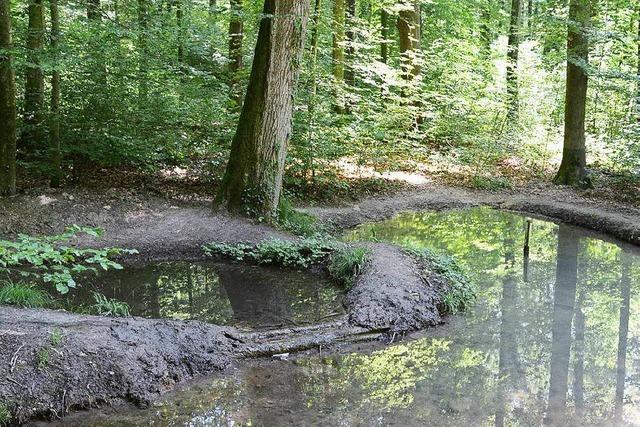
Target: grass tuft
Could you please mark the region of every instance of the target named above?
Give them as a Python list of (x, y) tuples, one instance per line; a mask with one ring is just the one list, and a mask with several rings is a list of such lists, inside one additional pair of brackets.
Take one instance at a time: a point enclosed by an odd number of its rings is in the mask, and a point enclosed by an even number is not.
[(10, 417), (11, 416), (8, 408), (6, 404), (4, 403), (0, 403), (0, 426), (8, 425)]
[(93, 293), (95, 304), (92, 306), (93, 310), (96, 314), (104, 316), (123, 317), (130, 317), (130, 308), (128, 304), (124, 302), (119, 301), (115, 299), (110, 299), (103, 295), (97, 292)]
[(336, 250), (331, 254), (328, 265), (328, 269), (331, 276), (337, 283), (346, 289), (350, 289), (354, 285), (355, 281), (370, 259), (370, 254), (367, 248), (354, 248), (345, 246)]
[(51, 299), (47, 293), (37, 288), (32, 285), (20, 283), (8, 283), (0, 288), (0, 305), (13, 305), (25, 308), (41, 308), (46, 307), (51, 304)]
[(302, 237), (309, 237), (318, 235), (323, 233), (324, 231), (320, 226), (316, 217), (296, 210), (288, 200), (282, 199), (279, 206), (277, 223), (285, 230)]

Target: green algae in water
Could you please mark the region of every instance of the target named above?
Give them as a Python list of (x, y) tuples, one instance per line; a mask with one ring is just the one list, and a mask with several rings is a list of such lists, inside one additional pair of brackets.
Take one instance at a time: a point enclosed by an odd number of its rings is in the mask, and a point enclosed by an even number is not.
[(168, 396), (158, 406), (144, 411), (83, 415), (77, 425), (388, 425), (411, 426), (436, 425), (640, 425), (640, 256), (626, 246), (604, 241), (579, 229), (531, 219), (529, 257), (524, 254), (527, 217), (486, 209), (463, 211), (405, 214), (381, 223), (362, 226), (351, 234), (352, 239), (372, 238), (448, 252), (463, 264), (480, 286), (478, 301), (466, 314), (450, 317), (446, 325), (423, 332), (419, 337), (386, 348), (344, 355), (305, 357), (296, 361), (247, 363), (239, 369), (202, 382)]

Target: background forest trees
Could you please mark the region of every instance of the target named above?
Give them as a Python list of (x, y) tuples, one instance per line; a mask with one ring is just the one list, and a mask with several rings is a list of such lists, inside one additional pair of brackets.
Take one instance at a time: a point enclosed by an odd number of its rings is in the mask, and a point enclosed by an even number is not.
[[(320, 198), (348, 163), (386, 169), (462, 174), (478, 186), (508, 185), (508, 180), (537, 176), (551, 181), (561, 161), (564, 130), (569, 0), (429, 0), (314, 0), (300, 73), (288, 161), (287, 188), (297, 191), (312, 189)], [(187, 167), (199, 176), (219, 183), (228, 158), (246, 89), (264, 1), (258, 0), (60, 0), (1, 0), (0, 44), (1, 109), (10, 105), (1, 98), (15, 99), (17, 115), (18, 169), (22, 189), (40, 177), (54, 184), (86, 180), (108, 167), (155, 171), (178, 166)], [(589, 61), (576, 61), (575, 68), (589, 76), (584, 122), (588, 165), (616, 174), (637, 175), (640, 164), (640, 4), (635, 0), (593, 0), (588, 33)], [(11, 113), (2, 112), (2, 147), (11, 146)], [(7, 177), (10, 162), (3, 148), (1, 169)], [(16, 96), (11, 96), (10, 76), (14, 71)], [(2, 193), (13, 185), (4, 179)]]

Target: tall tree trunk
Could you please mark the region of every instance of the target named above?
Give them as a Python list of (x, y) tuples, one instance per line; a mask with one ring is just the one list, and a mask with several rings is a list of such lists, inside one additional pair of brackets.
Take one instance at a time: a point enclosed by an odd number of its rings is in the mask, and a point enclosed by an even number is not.
[(640, 2), (637, 8), (637, 34), (638, 38), (637, 45), (637, 73), (636, 94), (636, 109), (637, 121), (640, 122)]
[(148, 19), (148, 0), (137, 0), (138, 36), (138, 94), (139, 108), (146, 108), (147, 104), (149, 91), (148, 72)]
[(345, 78), (345, 53), (344, 49), (345, 35), (345, 0), (334, 0), (333, 7), (333, 36), (332, 59), (332, 66), (335, 89), (335, 107), (336, 112), (340, 113), (344, 112), (344, 100), (343, 85)]
[(575, 303), (578, 268), (578, 262), (579, 240), (572, 229), (565, 225), (560, 224), (558, 242), (556, 280), (554, 292), (554, 301), (552, 331), (551, 359), (547, 419), (549, 425), (556, 425), (565, 415), (568, 386), (568, 379), (572, 333), (572, 321)]
[(248, 89), (235, 136), (233, 140), (229, 162), (217, 198), (217, 204), (225, 205), (230, 212), (243, 213), (273, 221), (277, 213), (281, 192), (287, 148), (292, 129), (293, 100), (310, 7), (309, 0), (265, 0)]
[(563, 158), (560, 168), (554, 180), (555, 184), (588, 187), (592, 185), (586, 169), (585, 117), (588, 82), (587, 70), (589, 51), (588, 29), (591, 15), (590, 0), (570, 0), (567, 51), (567, 67), (565, 113), (565, 128)]
[(421, 70), (419, 54), (420, 50), (421, 35), (420, 20), (420, 0), (405, 0), (399, 13), (397, 24), (399, 35), (399, 41), (400, 53), (402, 57), (402, 65), (403, 75), (406, 80), (411, 80), (420, 74)]
[(355, 86), (355, 72), (354, 68), (355, 56), (355, 36), (356, 0), (347, 0), (345, 21), (347, 30), (346, 29), (345, 64), (345, 83), (350, 86)]
[(622, 271), (621, 282), (621, 299), (619, 329), (617, 358), (615, 404), (615, 420), (622, 421), (624, 406), (625, 382), (626, 378), (626, 368), (628, 340), (630, 309), (631, 281), (630, 273), (631, 267), (631, 255), (623, 252), (621, 255)]
[(41, 67), (41, 61), (40, 57), (44, 47), (44, 19), (43, 0), (29, 0), (28, 12), (27, 57), (28, 62), (26, 73), (24, 116), (25, 127), (23, 137), (24, 142), (28, 148), (37, 150), (45, 148), (45, 133), (43, 125), (44, 121), (44, 74)]
[(380, 13), (381, 13), (380, 20), (381, 18), (381, 33), (382, 39), (380, 47), (381, 62), (388, 63), (389, 55), (389, 25), (390, 15), (388, 11), (383, 8)]
[(229, 40), (229, 70), (230, 76), (231, 98), (235, 100), (237, 105), (241, 106), (242, 100), (242, 90), (238, 87), (239, 79), (239, 73), (243, 65), (243, 57), (242, 50), (244, 34), (243, 11), (242, 0), (230, 0), (230, 5)]
[(13, 195), (16, 191), (16, 107), (15, 100), (16, 96), (15, 77), (10, 53), (12, 48), (10, 0), (0, 0), (0, 52), (0, 77), (0, 195)]
[(57, 0), (50, 0), (51, 34), (51, 46), (54, 56), (54, 69), (52, 73), (51, 88), (51, 105), (49, 130), (51, 157), (51, 168), (50, 185), (55, 188), (60, 186), (62, 171), (61, 166), (62, 160), (60, 134), (60, 109), (61, 87), (61, 76), (58, 68), (59, 48), (59, 42), (61, 35), (60, 29), (58, 5)]
[(311, 73), (308, 108), (308, 151), (305, 168), (305, 176), (310, 170), (311, 174), (311, 179), (310, 183), (313, 187), (315, 179), (315, 170), (314, 161), (315, 153), (314, 140), (315, 110), (317, 93), (318, 67), (319, 28), (320, 25), (322, 0), (315, 0), (313, 16), (312, 22), (313, 24), (311, 39)]
[(512, 0), (507, 55), (507, 75), (506, 79), (507, 85), (508, 117), (510, 121), (514, 121), (518, 119), (519, 102), (518, 79), (517, 75), (519, 54), (519, 50), (521, 31), (522, 5), (522, 0)]

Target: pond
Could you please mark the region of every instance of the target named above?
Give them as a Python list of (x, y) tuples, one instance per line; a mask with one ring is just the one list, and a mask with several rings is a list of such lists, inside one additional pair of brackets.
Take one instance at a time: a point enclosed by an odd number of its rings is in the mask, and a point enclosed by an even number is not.
[(640, 425), (640, 259), (636, 251), (583, 230), (483, 208), (452, 212), (404, 214), (383, 223), (365, 225), (348, 234), (347, 240), (372, 239), (444, 251), (456, 257), (479, 286), (478, 300), (469, 312), (448, 318), (447, 324), (388, 347), (346, 354), (307, 356), (287, 361), (255, 361), (166, 396), (159, 404), (147, 410), (102, 411), (75, 415), (64, 421), (66, 425), (271, 425), (388, 425), (409, 426), (436, 425)]
[(71, 307), (90, 306), (95, 303), (93, 293), (98, 292), (128, 304), (133, 315), (150, 318), (164, 318), (182, 320), (198, 320), (215, 324), (251, 328), (271, 328), (315, 323), (343, 314), (342, 297), (343, 291), (333, 285), (323, 275), (281, 268), (211, 262), (190, 262), (183, 261), (154, 263), (143, 266), (130, 265), (119, 271), (100, 272), (97, 276), (89, 275), (81, 281), (82, 286), (73, 291), (64, 304)]

